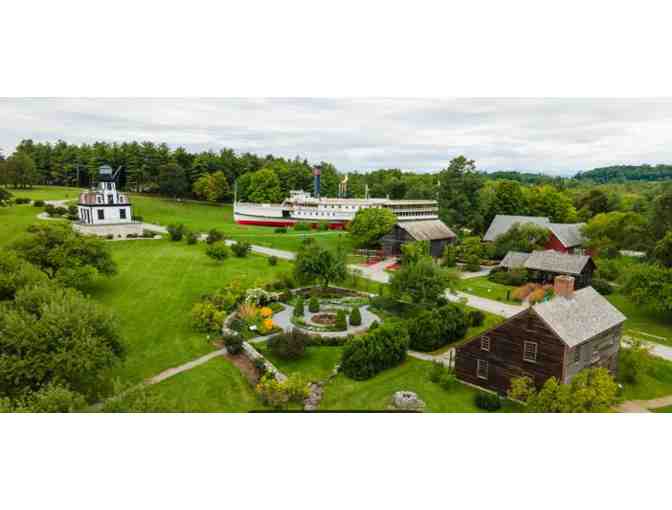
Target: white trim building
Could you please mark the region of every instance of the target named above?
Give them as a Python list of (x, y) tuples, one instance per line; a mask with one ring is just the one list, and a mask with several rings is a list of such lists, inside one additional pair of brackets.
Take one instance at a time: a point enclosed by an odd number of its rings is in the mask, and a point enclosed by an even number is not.
[(110, 167), (106, 165), (100, 168), (100, 176), (97, 188), (80, 194), (78, 206), (79, 222), (85, 225), (106, 225), (127, 224), (132, 222), (132, 208), (130, 203), (126, 194), (120, 193), (116, 190), (116, 183)]

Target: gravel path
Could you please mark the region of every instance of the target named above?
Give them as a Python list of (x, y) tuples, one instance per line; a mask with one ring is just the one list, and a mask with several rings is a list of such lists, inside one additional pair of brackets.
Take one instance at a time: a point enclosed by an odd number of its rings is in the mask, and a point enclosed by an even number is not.
[(446, 291), (445, 295), (448, 300), (456, 302), (464, 298), (466, 299), (466, 305), (476, 308), (507, 318), (509, 318), (519, 313), (526, 308), (523, 306), (506, 304), (493, 300), (476, 296), (459, 291), (455, 293), (448, 291)]

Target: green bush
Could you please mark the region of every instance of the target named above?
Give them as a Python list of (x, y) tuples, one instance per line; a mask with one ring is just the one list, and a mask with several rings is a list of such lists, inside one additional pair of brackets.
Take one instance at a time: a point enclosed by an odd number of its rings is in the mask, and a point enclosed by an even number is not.
[(480, 260), (478, 255), (473, 254), (468, 256), (465, 260), (466, 263), (464, 267), (465, 271), (470, 272), (476, 272), (480, 271)]
[(275, 234), (276, 233), (287, 233), (287, 228), (285, 227), (278, 227), (274, 229)]
[(405, 360), (409, 342), (408, 332), (404, 326), (394, 322), (390, 322), (381, 325), (362, 336), (353, 337), (344, 347), (341, 360), (341, 370), (344, 374), (352, 379), (359, 380), (369, 379), (381, 371), (398, 365)]
[(269, 258), (268, 256), (268, 261), (269, 265), (274, 266), (276, 266), (278, 262), (278, 258), (275, 256), (270, 256)]
[(315, 297), (311, 297), (309, 301), (309, 306), (308, 304), (309, 312), (313, 313), (317, 313), (320, 309), (320, 305), (319, 300)]
[(350, 315), (349, 320), (351, 326), (359, 326), (362, 324), (362, 320), (361, 313), (359, 307), (354, 306), (352, 310)]
[(305, 352), (306, 340), (307, 334), (297, 329), (293, 329), (290, 333), (281, 333), (270, 337), (267, 343), (269, 349), (273, 355), (285, 360), (293, 360), (301, 358)]
[(491, 412), (496, 411), (501, 408), (501, 402), (500, 398), (497, 394), (486, 392), (478, 392), (475, 397), (475, 403), (478, 408)]
[(142, 237), (147, 238), (152, 238), (156, 235), (160, 235), (159, 233), (151, 230), (145, 229), (143, 229), (142, 233)]
[(303, 298), (298, 298), (297, 300), (293, 311), (293, 315), (297, 317), (303, 317), (304, 313), (304, 302)]
[(243, 346), (243, 338), (239, 335), (228, 335), (223, 338), (223, 342), (225, 346), (228, 353), (234, 355), (240, 354), (243, 349), (242, 344)]
[(469, 324), (468, 319), (463, 310), (454, 304), (449, 303), (435, 310), (424, 310), (414, 317), (408, 320), (407, 325), (410, 341), (410, 349), (426, 352), (435, 350), (449, 343), (463, 338), (467, 331)]
[(329, 226), (328, 223), (320, 223), (318, 229), (322, 231), (327, 231), (329, 230)]
[(451, 244), (447, 244), (444, 249), (442, 256), (441, 263), (444, 267), (456, 267), (457, 263), (457, 252), (455, 246)]
[(43, 200), (36, 200), (33, 202), (33, 206), (38, 207), (44, 207), (45, 205), (45, 201)]
[(456, 376), (453, 372), (446, 368), (440, 376), (437, 382), (442, 388), (446, 390), (450, 390), (455, 387), (458, 381)]
[(18, 205), (23, 204), (27, 204), (31, 202), (31, 199), (29, 198), (18, 197), (13, 201)]
[(231, 250), (229, 248), (225, 243), (220, 241), (220, 242), (215, 243), (207, 246), (206, 251), (206, 255), (211, 258), (217, 261), (222, 261), (228, 258), (230, 255)]
[(346, 314), (344, 310), (338, 310), (336, 316), (335, 324), (335, 328), (339, 331), (343, 331), (347, 330), (347, 323)]
[(591, 284), (594, 289), (599, 293), (603, 295), (608, 295), (613, 293), (613, 287), (607, 280), (600, 278), (593, 278)]
[(251, 250), (251, 243), (244, 241), (238, 241), (232, 245), (231, 244), (231, 249), (236, 257), (243, 258), (249, 254)]
[(171, 241), (180, 241), (183, 237), (185, 233), (186, 229), (185, 225), (181, 224), (170, 224), (167, 228)]
[(206, 240), (207, 245), (208, 244), (213, 244), (217, 242), (224, 240), (224, 236), (221, 232), (214, 228), (213, 228), (208, 232)]
[(432, 367), (429, 373), (429, 380), (434, 383), (438, 383), (442, 375), (446, 369), (445, 365), (438, 361), (432, 361)]
[(216, 306), (209, 302), (198, 302), (192, 306), (191, 315), (192, 326), (197, 330), (203, 332), (216, 332), (221, 330), (225, 316), (225, 312), (218, 310)]
[(143, 216), (137, 215), (133, 215), (132, 217), (132, 221), (136, 222), (140, 222), (140, 223), (144, 221), (144, 220)]
[(306, 223), (298, 222), (294, 225), (293, 229), (296, 231), (309, 231), (310, 229), (310, 225)]
[(529, 275), (525, 269), (515, 269), (508, 271), (503, 268), (498, 268), (497, 270), (493, 270), (488, 276), (488, 280), (498, 284), (513, 286), (517, 287), (529, 282)]
[(192, 245), (196, 244), (198, 242), (199, 236), (198, 234), (194, 232), (190, 232), (187, 236), (187, 244)]
[(264, 358), (259, 357), (254, 359), (253, 363), (256, 370), (260, 377), (264, 375), (266, 371), (266, 366)]
[(482, 311), (478, 310), (473, 310), (468, 313), (468, 322), (471, 327), (478, 327), (484, 324), (485, 319), (485, 315)]

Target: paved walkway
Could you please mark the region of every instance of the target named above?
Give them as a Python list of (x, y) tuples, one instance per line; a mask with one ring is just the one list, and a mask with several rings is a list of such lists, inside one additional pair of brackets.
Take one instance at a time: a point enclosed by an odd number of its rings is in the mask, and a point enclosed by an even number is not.
[(651, 409), (655, 409), (670, 406), (672, 405), (672, 395), (649, 400), (633, 400), (624, 402), (615, 408), (618, 412), (631, 413), (649, 413)]
[(420, 352), (411, 350), (407, 351), (408, 355), (414, 358), (426, 361), (435, 362), (439, 362), (443, 364), (448, 367), (452, 367), (454, 363), (455, 353), (455, 348), (451, 348), (440, 354), (436, 355), (429, 353)]
[(211, 352), (196, 359), (173, 368), (170, 368), (146, 380), (144, 384), (151, 385), (156, 384), (165, 380), (178, 374), (192, 369), (207, 362), (216, 357), (224, 355), (227, 353), (226, 348), (222, 348)]
[(474, 308), (478, 308), (487, 312), (507, 318), (511, 317), (519, 313), (525, 309), (525, 306), (507, 304), (458, 291), (455, 294), (448, 290), (445, 294), (447, 299), (455, 302), (466, 299), (466, 304)]

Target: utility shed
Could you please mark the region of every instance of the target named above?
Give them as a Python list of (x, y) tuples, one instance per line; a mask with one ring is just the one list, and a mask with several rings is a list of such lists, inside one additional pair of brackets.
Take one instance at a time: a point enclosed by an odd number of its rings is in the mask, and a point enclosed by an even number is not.
[(396, 224), (391, 232), (384, 236), (381, 240), (384, 252), (386, 256), (396, 256), (401, 254), (401, 247), (405, 242), (424, 241), (428, 241), (430, 245), (430, 254), (434, 257), (440, 257), (443, 253), (444, 249), (446, 245), (455, 241), (456, 237), (455, 233), (446, 225), (440, 220), (434, 220), (406, 221), (401, 221)]

